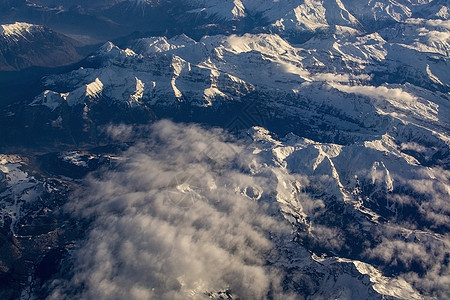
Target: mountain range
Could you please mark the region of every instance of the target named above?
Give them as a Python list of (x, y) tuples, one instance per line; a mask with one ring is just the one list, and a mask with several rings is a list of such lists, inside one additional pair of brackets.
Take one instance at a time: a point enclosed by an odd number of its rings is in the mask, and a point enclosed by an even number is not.
[(3, 24), (0, 36), (0, 81), (5, 96), (0, 116), (0, 220), (0, 272), (2, 297), (14, 299), (118, 298), (155, 299), (444, 299), (449, 296), (450, 102), (450, 27), (448, 1), (431, 0), (377, 1), (330, 0), (228, 1), (179, 0), (169, 1), (29, 1), (1, 1), (0, 16), (11, 23)]

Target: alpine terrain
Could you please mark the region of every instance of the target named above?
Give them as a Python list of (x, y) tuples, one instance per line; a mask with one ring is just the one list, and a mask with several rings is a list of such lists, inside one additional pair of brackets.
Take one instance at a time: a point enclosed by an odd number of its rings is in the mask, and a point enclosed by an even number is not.
[(208, 0), (128, 0), (102, 1), (0, 0), (0, 246), (0, 298), (5, 299), (449, 299), (450, 293), (450, 3), (444, 0)]

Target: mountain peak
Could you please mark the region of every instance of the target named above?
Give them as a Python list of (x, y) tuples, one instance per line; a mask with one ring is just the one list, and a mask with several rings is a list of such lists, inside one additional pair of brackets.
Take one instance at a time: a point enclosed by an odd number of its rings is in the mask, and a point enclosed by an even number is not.
[(6, 24), (0, 25), (0, 70), (19, 70), (27, 68), (31, 66), (41, 66), (50, 67), (66, 65), (82, 59), (78, 50), (79, 43), (75, 40), (63, 34), (54, 31), (47, 27), (23, 22), (17, 22), (10, 24)]
[(24, 34), (29, 34), (33, 31), (41, 31), (43, 30), (43, 26), (31, 24), (23, 22), (14, 22), (16, 23), (1, 25), (0, 28), (0, 34), (1, 34), (8, 37), (19, 36), (24, 36)]

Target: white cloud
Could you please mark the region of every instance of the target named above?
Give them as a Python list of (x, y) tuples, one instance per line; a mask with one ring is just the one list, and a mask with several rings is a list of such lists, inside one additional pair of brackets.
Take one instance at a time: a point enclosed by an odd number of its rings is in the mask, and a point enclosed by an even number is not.
[(427, 148), (414, 142), (406, 142), (401, 144), (401, 149), (404, 150), (410, 150), (415, 151), (421, 153), (423, 153), (427, 151)]
[[(307, 235), (314, 244), (332, 253), (343, 252), (357, 239), (368, 248), (359, 258), (380, 262), (378, 266), (398, 267), (401, 277), (432, 296), (446, 293), (449, 247), (448, 236), (433, 233), (433, 228), (414, 229), (417, 224), (407, 219), (385, 224), (359, 220), (358, 212), (343, 215), (332, 209), (328, 199), (311, 199), (302, 189), (307, 186), (315, 186), (318, 191), (329, 191), (331, 176), (305, 177), (287, 172), (273, 161), (268, 149), (253, 152), (254, 148), (242, 145), (220, 130), (204, 130), (198, 126), (174, 124), (168, 121), (161, 121), (151, 126), (137, 130), (146, 138), (123, 154), (118, 166), (112, 170), (94, 174), (87, 178), (83, 189), (76, 192), (67, 206), (67, 211), (78, 217), (91, 221), (86, 240), (73, 252), (74, 271), (64, 279), (54, 280), (48, 289), (52, 290), (50, 299), (84, 298), (89, 299), (208, 299), (208, 293), (229, 291), (241, 299), (289, 298), (283, 288), (298, 286), (300, 273), (303, 283), (311, 281), (308, 293), (325, 292), (318, 278), (323, 274), (338, 277), (336, 270), (310, 262), (303, 265), (292, 265), (292, 261), (309, 261), (309, 253), (297, 243), (279, 242)], [(421, 211), (417, 215), (443, 228), (448, 220), (448, 200), (444, 197), (448, 190), (448, 171), (427, 168), (414, 179), (404, 179), (392, 172), (397, 183), (405, 187), (406, 193), (392, 194), (392, 201)], [(114, 137), (136, 139), (136, 129), (121, 125), (107, 130)], [(292, 235), (290, 224), (283, 218), (282, 213), (294, 224), (304, 219), (310, 220), (305, 231)], [(342, 217), (349, 218), (351, 214), (355, 219), (338, 225)], [(424, 275), (414, 271), (415, 265), (425, 270)], [(336, 282), (336, 290), (342, 287), (340, 282)], [(365, 230), (357, 224), (371, 227)], [(351, 275), (355, 283), (361, 281)]]
[(347, 83), (351, 81), (360, 81), (358, 80), (366, 81), (371, 79), (372, 78), (368, 75), (364, 74), (358, 75), (345, 74), (325, 73), (319, 73), (321, 74), (317, 74), (312, 77), (314, 81), (321, 81), (334, 82)]
[(119, 125), (109, 125), (104, 128), (104, 130), (108, 137), (112, 138), (114, 140), (124, 141), (129, 139), (132, 137), (133, 131), (133, 126), (125, 124), (121, 124)]
[[(91, 299), (208, 299), (207, 293), (227, 289), (242, 299), (265, 299), (270, 291), (285, 299), (280, 286), (281, 271), (266, 264), (268, 257), (276, 254), (276, 248), (270, 238), (270, 234), (278, 236), (290, 235), (290, 228), (282, 218), (271, 216), (270, 207), (263, 199), (272, 192), (267, 177), (257, 173), (252, 175), (244, 162), (258, 163), (245, 149), (234, 143), (226, 142), (223, 133), (216, 131), (206, 131), (196, 126), (178, 126), (165, 120), (153, 126), (147, 141), (129, 149), (116, 170), (89, 177), (83, 190), (78, 191), (67, 206), (69, 212), (87, 219), (94, 218), (87, 239), (74, 254), (75, 262), (73, 276), (66, 281), (54, 281), (50, 299), (69, 298), (70, 291), (80, 290), (76, 297)], [(190, 200), (182, 205), (174, 201), (171, 191), (188, 194)], [(220, 156), (205, 155), (210, 147), (220, 148)], [(182, 185), (173, 178), (189, 179), (188, 184)], [(108, 131), (129, 133), (128, 127)], [(223, 167), (228, 162), (230, 167), (221, 170), (215, 169), (218, 165)], [(259, 192), (260, 201), (254, 201), (255, 190)]]
[(334, 83), (330, 83), (331, 86), (343, 92), (348, 93), (352, 93), (366, 96), (371, 97), (376, 97), (384, 99), (390, 99), (395, 100), (401, 102), (414, 102), (418, 99), (411, 94), (404, 91), (400, 88), (389, 88), (382, 86), (374, 87), (376, 86), (351, 86)]
[(335, 227), (333, 228), (321, 225), (314, 225), (312, 228), (312, 234), (316, 242), (320, 245), (326, 248), (330, 249), (334, 251), (337, 250), (341, 250), (346, 241), (344, 235), (340, 229)]
[(380, 233), (382, 235), (381, 241), (375, 248), (366, 250), (365, 255), (373, 259), (377, 259), (383, 261), (388, 267), (396, 267), (401, 265), (409, 271), (399, 275), (417, 288), (418, 288), (426, 295), (436, 297), (439, 299), (447, 298), (450, 293), (449, 285), (450, 279), (448, 258), (450, 254), (450, 240), (448, 235), (438, 237), (428, 233), (418, 231), (414, 232), (410, 231), (408, 235), (394, 227), (389, 228), (385, 227)]

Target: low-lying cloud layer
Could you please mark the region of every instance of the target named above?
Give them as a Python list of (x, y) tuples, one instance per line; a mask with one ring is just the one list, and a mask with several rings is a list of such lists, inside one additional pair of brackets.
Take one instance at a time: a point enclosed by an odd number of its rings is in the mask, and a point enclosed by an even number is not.
[[(77, 216), (93, 220), (87, 239), (80, 248), (74, 252), (74, 271), (70, 279), (53, 282), (54, 289), (49, 299), (80, 297), (86, 299), (199, 299), (208, 298), (208, 293), (228, 290), (242, 299), (262, 299), (271, 294), (286, 300), (287, 295), (283, 295), (279, 281), (283, 278), (281, 271), (267, 264), (268, 258), (278, 254), (270, 235), (281, 236), (290, 234), (290, 229), (282, 218), (271, 216), (271, 204), (263, 200), (272, 192), (267, 181), (271, 178), (252, 155), (235, 143), (225, 141), (226, 136), (219, 131), (206, 131), (196, 126), (179, 126), (167, 121), (162, 121), (153, 126), (148, 140), (133, 147), (127, 151), (117, 169), (92, 176), (86, 180), (86, 187), (75, 195), (66, 208)], [(128, 128), (117, 128), (111, 132), (126, 136), (130, 134)], [(216, 149), (215, 155), (209, 155), (210, 149)]]
[[(420, 167), (416, 177), (405, 179), (398, 171), (407, 163), (393, 158), (387, 159), (383, 169), (374, 169), (381, 154), (370, 148), (359, 148), (357, 153), (367, 153), (363, 161), (351, 160), (353, 167), (348, 169), (338, 162), (338, 155), (345, 155), (345, 147), (322, 146), (333, 154), (334, 162), (316, 169), (314, 173), (307, 173), (308, 166), (321, 156), (316, 146), (307, 148), (271, 148), (281, 144), (260, 128), (248, 145), (241, 144), (219, 129), (204, 129), (196, 125), (177, 124), (167, 121), (160, 121), (151, 126), (131, 127), (124, 125), (105, 128), (105, 134), (118, 141), (140, 141), (121, 155), (117, 167), (91, 174), (85, 181), (84, 186), (73, 195), (65, 209), (76, 217), (89, 221), (88, 236), (73, 253), (73, 269), (47, 285), (51, 299), (208, 299), (212, 294), (217, 298), (228, 293), (240, 299), (297, 299), (303, 296), (333, 298), (346, 291), (355, 298), (379, 297), (371, 283), (381, 280), (384, 284), (379, 293), (411, 300), (410, 294), (421, 297), (415, 288), (428, 297), (445, 298), (449, 293), (449, 238), (447, 233), (448, 209), (448, 171), (436, 168), (427, 168), (428, 176), (421, 176)], [(389, 201), (395, 201), (397, 214), (390, 222), (369, 220), (359, 207), (338, 199), (342, 190), (333, 188), (335, 178), (327, 166), (337, 166), (343, 183), (357, 173), (362, 185), (354, 196), (368, 197), (368, 201), (377, 201), (373, 191), (378, 183), (387, 185), (385, 193), (395, 193)], [(357, 271), (351, 269), (345, 259), (350, 259), (360, 266), (360, 261), (371, 263), (389, 277), (381, 278), (379, 273), (370, 271), (371, 281), (365, 281)], [(311, 253), (323, 253), (344, 258), (328, 264), (322, 264), (311, 258)], [(399, 278), (408, 281), (393, 289), (391, 284)], [(372, 206), (373, 211), (383, 213), (382, 209)], [(411, 143), (404, 148), (417, 147)]]

